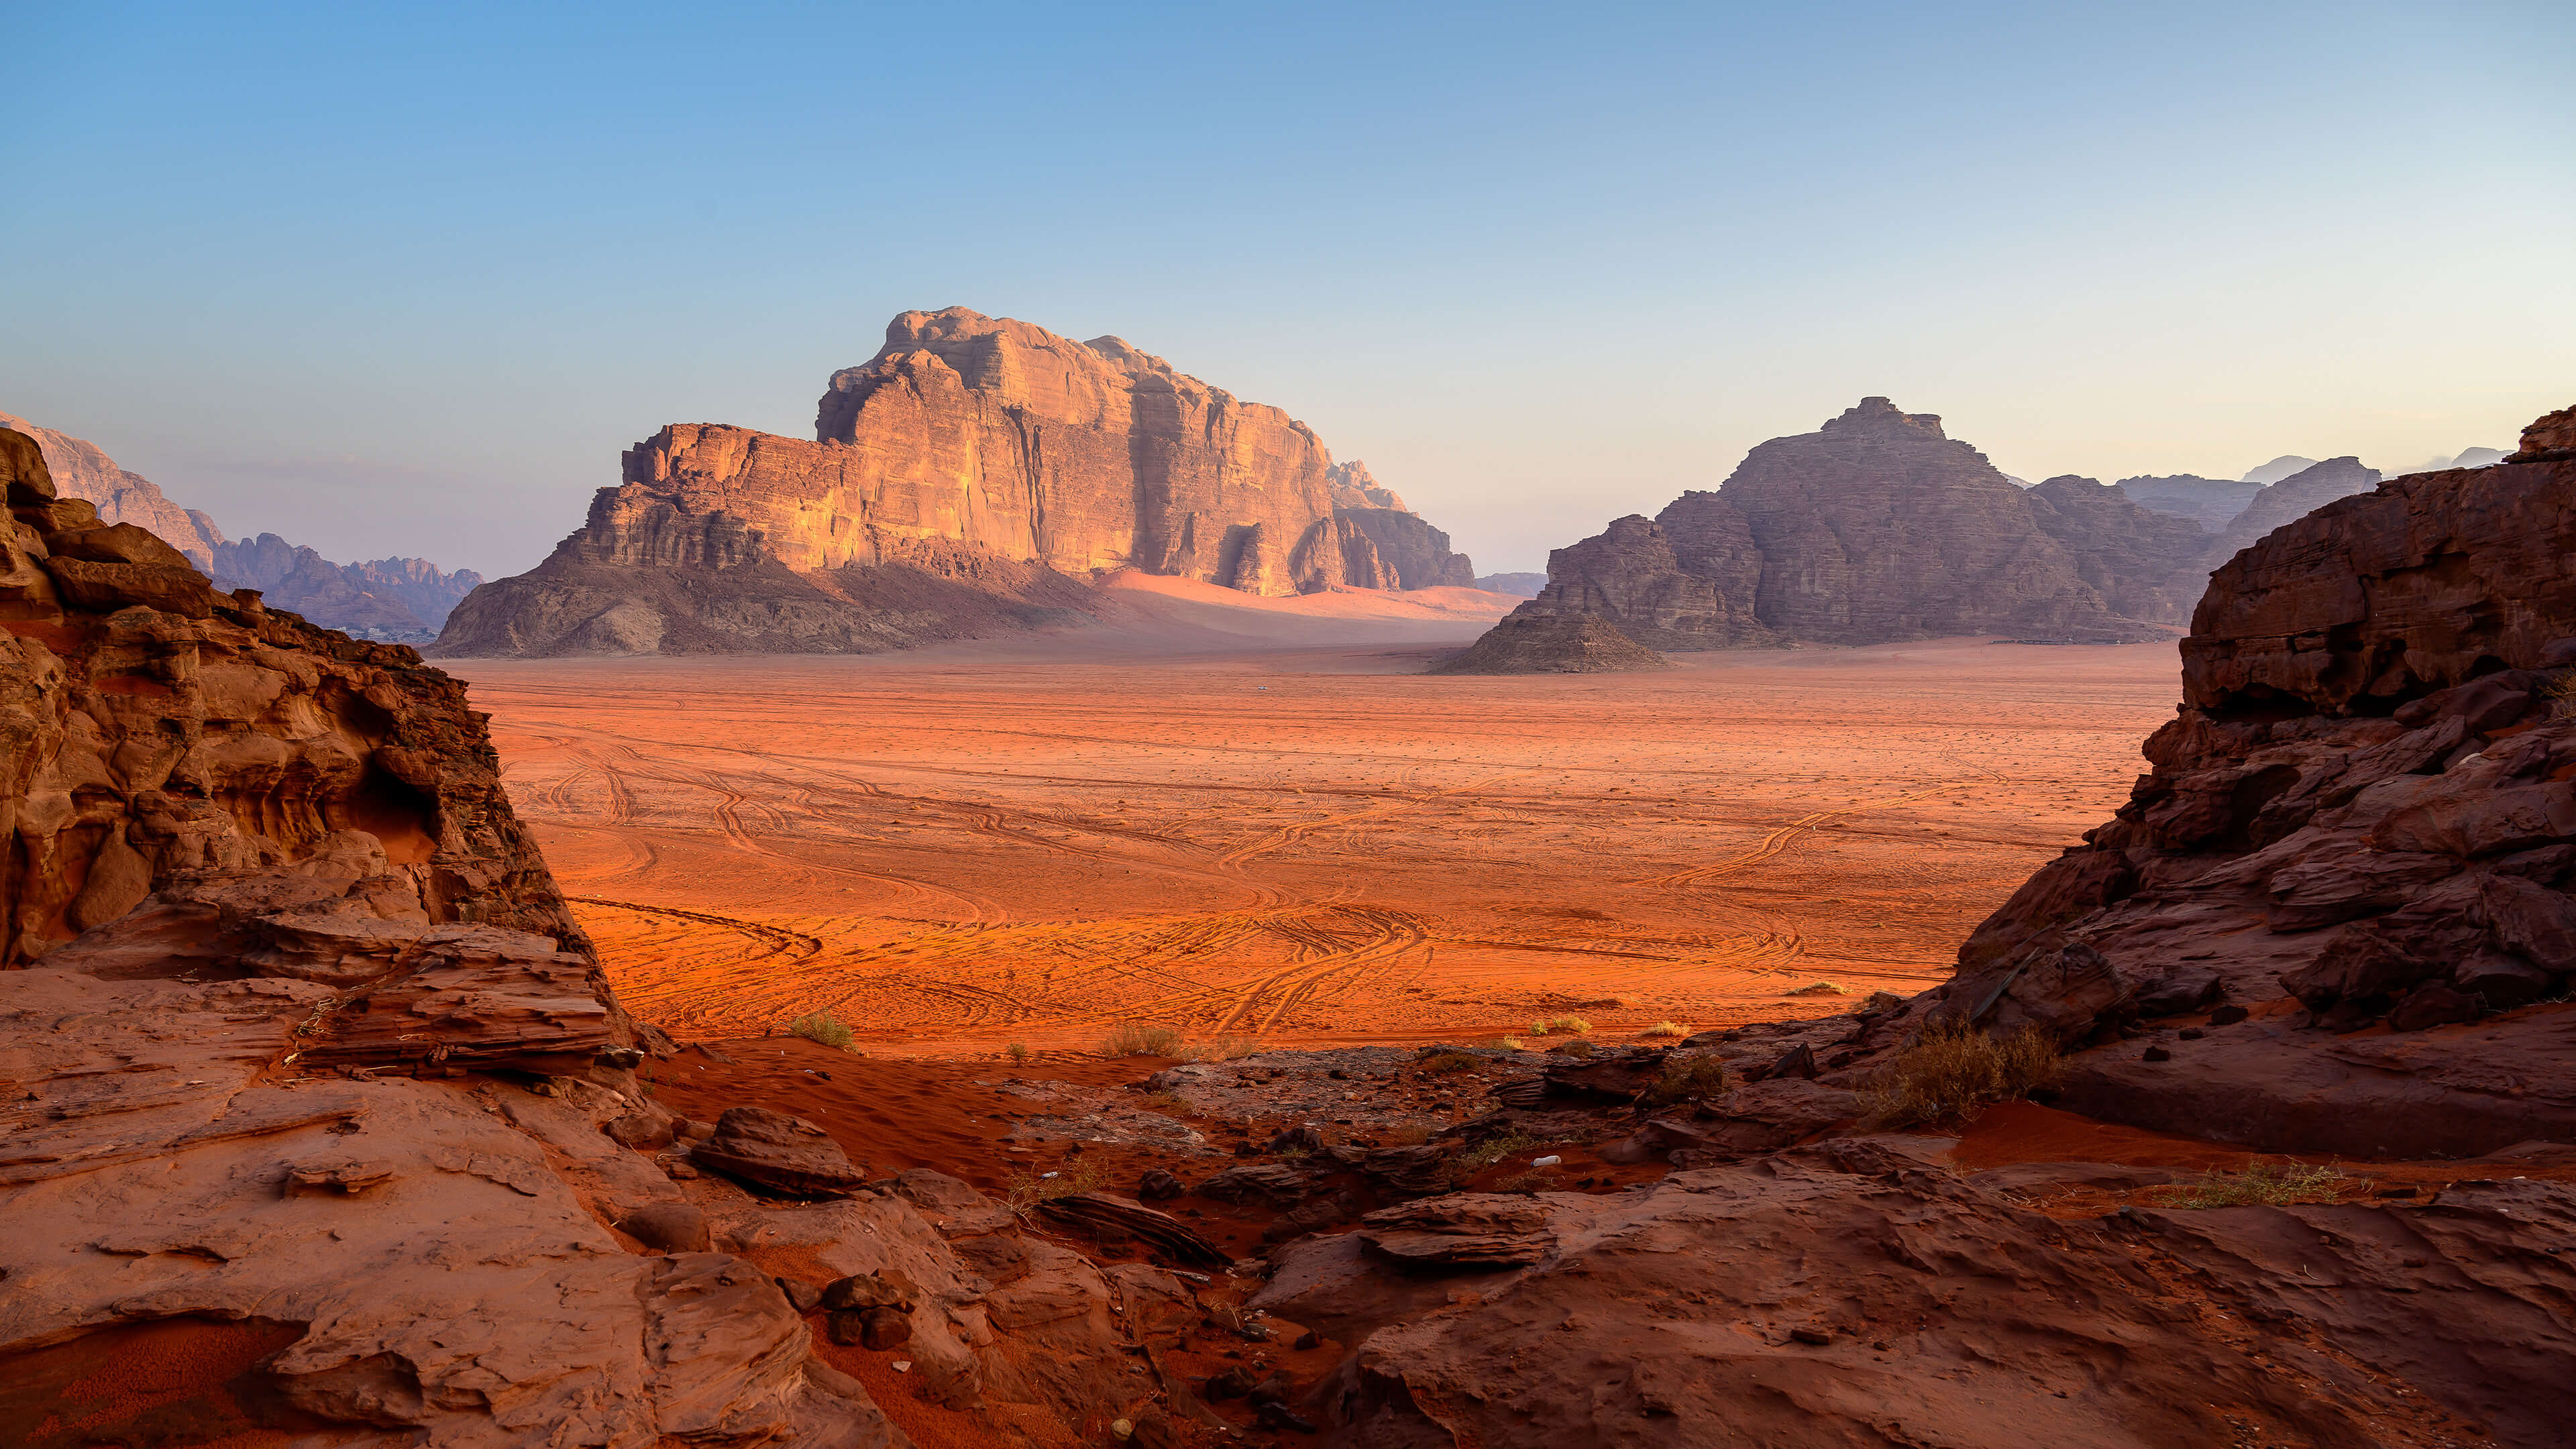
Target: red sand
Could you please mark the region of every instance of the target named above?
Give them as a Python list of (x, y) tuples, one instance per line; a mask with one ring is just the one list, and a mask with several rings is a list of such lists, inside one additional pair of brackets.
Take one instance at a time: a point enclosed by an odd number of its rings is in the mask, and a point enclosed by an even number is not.
[(1119, 1018), (1290, 1044), (1488, 1038), (1567, 1012), (1622, 1032), (1667, 1019), (1698, 1027), (1839, 1010), (1843, 1000), (1783, 995), (1814, 981), (1911, 991), (1944, 976), (1957, 941), (2036, 866), (2111, 812), (2138, 770), (2137, 741), (2171, 711), (2172, 647), (2044, 648), (1955, 641), (1854, 650), (1755, 651), (1687, 656), (1665, 674), (1493, 678), (1420, 677), (1436, 649), (1349, 648), (1123, 657), (1074, 636), (1049, 642), (860, 658), (455, 662), (493, 723), (511, 787), (632, 1010), (688, 1039), (756, 1035), (816, 1009), (850, 1022), (870, 1052), (952, 1057), (1091, 1046)]

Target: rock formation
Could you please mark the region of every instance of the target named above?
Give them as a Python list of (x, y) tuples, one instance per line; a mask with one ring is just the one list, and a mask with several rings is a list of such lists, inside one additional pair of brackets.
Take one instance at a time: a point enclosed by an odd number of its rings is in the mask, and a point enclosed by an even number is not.
[(1637, 515), (1617, 520), (1601, 535), (1551, 554), (1548, 585), (1512, 617), (1597, 617), (1651, 650), (1703, 650), (1801, 641), (1856, 645), (1963, 633), (2091, 642), (2160, 637), (2138, 621), (2178, 620), (2184, 603), (2162, 587), (2182, 554), (2180, 524), (2081, 479), (2094, 495), (2019, 489), (1968, 444), (1947, 439), (1936, 416), (1903, 414), (1884, 398), (1869, 398), (1811, 434), (1775, 439), (1754, 448), (1718, 492), (1687, 492), (1651, 521)]
[(1355, 459), (1348, 462), (1329, 465), (1326, 475), (1332, 505), (1338, 509), (1382, 509), (1411, 512), (1400, 496), (1376, 482), (1363, 462)]
[(2334, 500), (2370, 490), (2381, 482), (2381, 475), (2349, 455), (2311, 465), (2261, 489), (2216, 537), (2165, 581), (2165, 589), (2179, 596), (2196, 599), (2208, 576), (2243, 549), (2277, 529)]
[[(624, 484), (595, 498), (587, 524), (532, 573), (487, 585), (461, 604), (437, 646), (447, 654), (867, 650), (1055, 621), (1084, 608), (1092, 575), (1125, 567), (1275, 596), (1346, 586), (1403, 588), (1472, 583), (1472, 565), (1447, 550), (1447, 537), (1398, 507), (1337, 508), (1331, 460), (1310, 430), (1277, 409), (1241, 401), (1109, 336), (1078, 343), (1024, 323), (954, 309), (898, 315), (873, 361), (832, 375), (811, 442), (715, 425), (672, 425), (625, 455)], [(1374, 485), (1355, 464), (1343, 475), (1344, 496), (1367, 500)]]
[(119, 468), (92, 443), (0, 414), (0, 424), (28, 435), (39, 444), (61, 496), (91, 501), (103, 523), (128, 523), (161, 537), (225, 591), (246, 587), (260, 590), (268, 607), (294, 611), (327, 628), (348, 630), (373, 639), (417, 643), (432, 637), (456, 602), (483, 580), (470, 570), (447, 573), (422, 558), (393, 558), (340, 566), (268, 532), (246, 541), (229, 542), (206, 513), (172, 504), (153, 482)]
[(2220, 533), (2265, 486), (2254, 482), (2203, 478), (2193, 475), (2139, 476), (2119, 480), (2118, 485), (2138, 507), (2191, 518), (2205, 533)]
[[(2406, 477), (2330, 504), (2268, 535), (2217, 571), (2185, 641), (2183, 711), (2146, 744), (2153, 767), (2117, 817), (2035, 876), (1967, 942), (1949, 998), (1990, 1023), (2035, 1023), (2066, 1042), (2092, 1041), (2223, 1003), (2240, 1020), (2195, 1042), (2169, 1042), (2170, 1062), (2112, 1049), (2085, 1053), (2067, 1100), (2110, 1119), (2279, 1150), (2380, 1155), (2474, 1154), (2533, 1139), (2576, 1140), (2576, 1093), (2537, 1084), (2576, 1082), (2576, 1016), (2527, 1004), (2563, 995), (2576, 971), (2576, 723), (2564, 705), (2576, 633), (2576, 454), (2543, 419), (2504, 465)], [(2445, 1026), (2486, 1018), (2474, 1035)]]
[(292, 610), (334, 629), (406, 634), (434, 632), (461, 599), (483, 581), (473, 571), (444, 572), (423, 558), (391, 558), (349, 565), (334, 564), (310, 548), (293, 545), (272, 532), (253, 539), (215, 544), (210, 572), (223, 586), (255, 588), (274, 606)]
[(2177, 593), (2165, 585), (2177, 566), (2200, 553), (2209, 540), (2197, 520), (2149, 509), (2133, 501), (2123, 485), (2104, 486), (2089, 478), (2061, 474), (2027, 491), (2037, 525), (2066, 551), (2078, 578), (2098, 592), (2117, 615), (2136, 620), (2182, 620), (2197, 600), (2197, 592)]
[(225, 542), (223, 535), (207, 514), (173, 504), (152, 481), (118, 467), (104, 452), (86, 440), (41, 427), (1, 412), (0, 426), (27, 435), (41, 447), (54, 485), (62, 496), (91, 501), (103, 522), (129, 524), (145, 529), (175, 547), (200, 571), (212, 569), (214, 550)]
[(1578, 615), (1524, 617), (1516, 614), (1498, 623), (1466, 651), (1431, 668), (1430, 674), (1500, 674), (1612, 672), (1669, 667), (1669, 661), (1598, 617)]
[(1187, 1282), (1140, 1263), (1104, 1271), (1054, 1242), (1023, 1240), (1011, 1215), (950, 1178), (919, 1171), (816, 1205), (756, 1197), (667, 1153), (673, 1139), (715, 1136), (656, 1107), (633, 1068), (672, 1044), (623, 1016), (502, 790), (491, 745), (461, 686), (404, 649), (325, 632), (212, 584), (161, 539), (57, 494), (35, 439), (0, 430), (10, 532), (0, 542), (0, 698), (7, 724), (6, 972), (0, 972), (0, 1218), (0, 1419), (28, 1444), (263, 1442), (490, 1445), (791, 1444), (895, 1449), (911, 1443), (858, 1382), (823, 1362), (814, 1324), (905, 1347), (906, 1384), (975, 1442), (1094, 1443), (1111, 1417), (1158, 1423), (1161, 1382), (1135, 1377), (1121, 1304), (1190, 1296)]
[(2295, 455), (2282, 455), (2249, 471), (2243, 478), (2243, 482), (2266, 486), (2280, 481), (2317, 465), (2317, 460)]

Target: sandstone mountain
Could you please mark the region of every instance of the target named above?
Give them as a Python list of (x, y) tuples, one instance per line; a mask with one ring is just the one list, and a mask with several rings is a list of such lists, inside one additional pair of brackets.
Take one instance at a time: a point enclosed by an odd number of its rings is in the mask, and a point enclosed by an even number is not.
[(2196, 526), (2136, 507), (2115, 489), (2067, 478), (2024, 491), (1968, 444), (1946, 438), (1937, 416), (1901, 413), (1886, 398), (1868, 398), (1815, 433), (1771, 440), (1755, 448), (1717, 492), (1687, 492), (1655, 518), (1617, 519), (1603, 534), (1551, 554), (1548, 585), (1512, 617), (1599, 617), (1650, 650), (1700, 650), (1808, 641), (1848, 645), (1980, 632), (2059, 641), (2157, 637), (2142, 621), (2179, 620), (2183, 603), (2161, 588), (2200, 537)]
[(291, 544), (274, 533), (262, 533), (253, 539), (215, 544), (211, 572), (223, 586), (257, 588), (271, 601), (332, 628), (414, 634), (438, 629), (457, 603), (483, 581), (471, 570), (444, 572), (423, 558), (389, 558), (345, 565), (329, 562), (313, 549)]
[(1474, 583), (1479, 590), (1515, 595), (1525, 598), (1536, 596), (1547, 585), (1547, 575), (1542, 572), (1507, 572), (1476, 577)]
[(2152, 510), (2191, 518), (2207, 533), (2221, 533), (2265, 485), (2253, 482), (2204, 478), (2193, 475), (2141, 476), (2119, 479), (2118, 485), (2134, 504)]
[(2318, 460), (2295, 455), (2283, 455), (2248, 471), (2241, 481), (2266, 486), (2278, 482), (2306, 469), (2316, 466)]
[(1326, 471), (1332, 504), (1337, 508), (1387, 509), (1402, 512), (1411, 512), (1400, 496), (1379, 484), (1361, 461), (1355, 459), (1345, 463), (1332, 464)]
[(371, 638), (424, 643), (441, 626), (452, 607), (483, 580), (473, 571), (444, 572), (423, 558), (391, 558), (343, 566), (267, 532), (249, 541), (228, 541), (207, 513), (174, 505), (153, 482), (120, 468), (91, 442), (0, 414), (0, 424), (34, 438), (62, 495), (92, 502), (104, 522), (132, 524), (160, 536), (224, 589), (247, 587), (261, 590), (269, 607), (291, 610), (325, 627), (354, 631)]
[(1667, 667), (1670, 662), (1595, 615), (1508, 617), (1478, 639), (1469, 649), (1427, 671), (1436, 674), (1501, 674), (1614, 672)]
[[(533, 572), (482, 586), (459, 607), (437, 645), (446, 655), (741, 651), (863, 651), (1080, 618), (1092, 577), (1121, 569), (1204, 581), (1258, 595), (1292, 595), (1343, 586), (1388, 589), (1473, 585), (1472, 565), (1354, 464), (1339, 474), (1314, 433), (1278, 409), (1237, 399), (1112, 336), (1079, 343), (1025, 323), (954, 309), (899, 314), (873, 360), (831, 375), (812, 442), (712, 424), (671, 425), (624, 455), (624, 483), (595, 497), (588, 522)], [(1337, 507), (1342, 498), (1400, 506)]]
[(2196, 599), (2206, 577), (2244, 549), (2274, 531), (2335, 500), (2374, 489), (2382, 481), (2379, 471), (2362, 466), (2356, 457), (2346, 456), (2316, 463), (2267, 486), (2257, 493), (2226, 527), (2165, 581), (2165, 588), (2178, 596)]

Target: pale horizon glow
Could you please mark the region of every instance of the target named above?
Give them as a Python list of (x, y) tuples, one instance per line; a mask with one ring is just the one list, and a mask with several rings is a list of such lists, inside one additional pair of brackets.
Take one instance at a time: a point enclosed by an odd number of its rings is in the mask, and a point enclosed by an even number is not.
[(12, 9), (13, 102), (0, 127), (13, 219), (0, 233), (0, 409), (90, 440), (238, 538), (271, 530), (342, 561), (406, 554), (499, 576), (534, 565), (618, 472), (617, 453), (670, 422), (719, 421), (806, 437), (827, 374), (873, 355), (894, 312), (961, 304), (1081, 338), (1113, 333), (1240, 397), (1282, 407), (1401, 493), (1488, 573), (1542, 569), (1547, 552), (1723, 479), (1751, 445), (1814, 428), (1868, 394), (1932, 414), (2015, 476), (2240, 475), (2283, 453), (2404, 469), (2472, 447), (2510, 448), (2524, 422), (2576, 399), (2576, 90), (2563, 82), (2576, 14), (2564, 5), (1600, 7), (984, 7), (970, 13), (812, 7), (98, 7), (35, 2)]

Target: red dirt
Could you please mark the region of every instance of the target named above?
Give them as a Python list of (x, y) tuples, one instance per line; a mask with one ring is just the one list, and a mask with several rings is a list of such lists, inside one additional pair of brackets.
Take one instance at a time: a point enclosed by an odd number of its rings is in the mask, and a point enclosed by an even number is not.
[(301, 1337), (304, 1326), (256, 1319), (238, 1322), (177, 1318), (101, 1330), (11, 1358), (0, 1369), (0, 1424), (25, 1437), (8, 1440), (32, 1449), (64, 1449), (97, 1444), (190, 1444), (215, 1449), (266, 1449), (291, 1443), (328, 1445), (362, 1437), (357, 1430), (328, 1430), (243, 1378), (258, 1362)]

